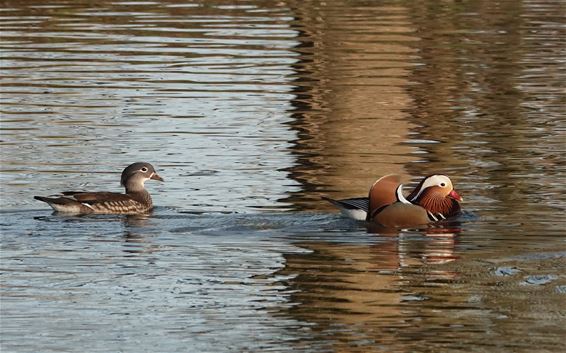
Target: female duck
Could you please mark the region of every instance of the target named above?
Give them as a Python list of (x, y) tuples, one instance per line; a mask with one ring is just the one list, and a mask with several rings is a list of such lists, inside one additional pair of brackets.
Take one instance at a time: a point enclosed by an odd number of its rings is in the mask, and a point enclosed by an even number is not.
[(163, 181), (151, 164), (144, 162), (138, 162), (130, 165), (123, 170), (121, 177), (121, 185), (125, 187), (126, 194), (107, 192), (81, 192), (67, 191), (56, 197), (50, 197), (34, 196), (35, 199), (48, 203), (56, 212), (79, 214), (140, 214), (149, 212), (153, 207), (151, 196), (144, 186), (145, 181), (150, 180), (156, 180)]

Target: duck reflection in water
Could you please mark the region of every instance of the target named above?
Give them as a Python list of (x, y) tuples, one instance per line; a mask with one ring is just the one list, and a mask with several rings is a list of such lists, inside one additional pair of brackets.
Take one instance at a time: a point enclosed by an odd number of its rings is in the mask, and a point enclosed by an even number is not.
[(387, 236), (397, 236), (406, 231), (412, 231), (431, 237), (456, 237), (462, 230), (461, 221), (457, 219), (447, 220), (441, 222), (437, 222), (427, 225), (403, 228), (393, 227), (387, 227), (375, 222), (366, 222), (365, 225), (368, 233)]
[(445, 320), (422, 312), (414, 303), (428, 300), (436, 296), (441, 287), (448, 287), (460, 275), (448, 264), (458, 258), (454, 254), (456, 238), (452, 236), (430, 237), (414, 234), (397, 236), (376, 236), (374, 244), (361, 244), (322, 242), (305, 242), (297, 245), (312, 252), (285, 255), (285, 268), (276, 274), (290, 277), (285, 286), (292, 295), (289, 301), (297, 304), (288, 308), (287, 314), (294, 319), (311, 322), (317, 326), (313, 333), (333, 336), (323, 338), (332, 341), (332, 351), (348, 351), (354, 345), (359, 348), (359, 352), (381, 352), (375, 341), (404, 349), (410, 348), (412, 340), (408, 337), (421, 335), (420, 330), (426, 330), (426, 320)]
[(143, 254), (152, 253), (158, 250), (159, 246), (155, 245), (152, 241), (153, 234), (148, 233), (148, 229), (154, 229), (151, 226), (151, 219), (149, 215), (146, 214), (142, 215), (129, 215), (123, 216), (123, 235), (124, 245), (123, 252), (130, 254)]

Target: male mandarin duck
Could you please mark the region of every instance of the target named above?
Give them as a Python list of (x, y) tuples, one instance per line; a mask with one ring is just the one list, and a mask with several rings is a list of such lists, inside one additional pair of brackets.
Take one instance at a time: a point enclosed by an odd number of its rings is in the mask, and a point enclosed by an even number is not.
[(140, 214), (149, 212), (153, 207), (151, 196), (144, 186), (145, 181), (150, 180), (154, 180), (165, 181), (160, 177), (151, 164), (144, 162), (138, 162), (130, 165), (123, 170), (121, 177), (121, 185), (125, 187), (126, 194), (107, 192), (81, 192), (67, 191), (56, 197), (50, 197), (34, 196), (35, 199), (48, 203), (56, 212), (79, 214)]
[(399, 175), (387, 175), (376, 181), (371, 187), (367, 198), (355, 198), (340, 200), (334, 200), (326, 197), (322, 197), (329, 201), (340, 209), (342, 213), (353, 219), (371, 221), (375, 222), (387, 227), (406, 227), (423, 225), (456, 216), (461, 212), (460, 203), (464, 199), (454, 190), (451, 180), (445, 175), (433, 175), (425, 177), (406, 198), (403, 194), (403, 186)]

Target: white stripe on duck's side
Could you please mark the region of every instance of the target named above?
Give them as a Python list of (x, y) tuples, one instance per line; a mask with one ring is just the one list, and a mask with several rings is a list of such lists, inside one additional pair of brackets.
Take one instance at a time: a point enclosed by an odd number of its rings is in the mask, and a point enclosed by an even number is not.
[(429, 211), (427, 211), (428, 218), (432, 221), (436, 222), (437, 221), (439, 220), (434, 216), (434, 214)]
[(83, 205), (93, 210), (94, 212), (94, 209), (90, 204), (86, 203), (80, 203)]
[(444, 220), (447, 218), (441, 213), (437, 213), (435, 214), (429, 211), (427, 211), (427, 214), (430, 220), (434, 222), (436, 222), (440, 220)]
[(404, 204), (413, 204), (405, 198), (403, 194), (403, 184), (401, 184), (397, 187), (396, 192), (396, 196), (398, 201)]

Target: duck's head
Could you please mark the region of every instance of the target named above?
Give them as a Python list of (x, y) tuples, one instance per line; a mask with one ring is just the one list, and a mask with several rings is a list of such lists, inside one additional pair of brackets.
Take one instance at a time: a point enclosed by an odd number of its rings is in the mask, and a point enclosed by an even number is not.
[(122, 173), (121, 178), (121, 185), (125, 187), (129, 191), (136, 191), (143, 190), (145, 181), (150, 180), (155, 180), (164, 181), (164, 179), (156, 172), (154, 168), (150, 163), (144, 162), (136, 162), (126, 167)]
[(454, 215), (460, 211), (459, 203), (464, 200), (454, 188), (450, 178), (444, 175), (431, 175), (424, 178), (417, 186), (409, 196), (408, 200), (412, 203), (419, 205), (431, 212), (436, 213), (440, 213), (447, 217)]

